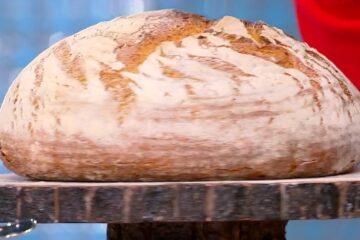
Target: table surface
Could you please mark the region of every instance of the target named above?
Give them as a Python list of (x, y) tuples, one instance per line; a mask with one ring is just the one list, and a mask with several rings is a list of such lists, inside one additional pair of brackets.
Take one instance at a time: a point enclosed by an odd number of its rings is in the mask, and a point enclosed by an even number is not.
[(249, 181), (170, 182), (55, 182), (33, 181), (11, 174), (0, 175), (0, 222), (12, 221), (16, 219), (34, 218), (41, 223), (78, 223), (82, 222), (103, 223), (171, 222), (212, 221), (267, 220), (316, 219), (355, 218), (360, 217), (360, 169), (351, 173), (329, 177), (297, 179)]

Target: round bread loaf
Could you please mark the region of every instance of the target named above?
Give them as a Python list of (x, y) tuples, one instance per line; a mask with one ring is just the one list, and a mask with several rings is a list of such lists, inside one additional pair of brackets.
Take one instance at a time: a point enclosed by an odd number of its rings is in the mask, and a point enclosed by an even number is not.
[(32, 178), (45, 180), (148, 181), (247, 179), (267, 179), (321, 176), (345, 172), (353, 168), (360, 160), (360, 93), (333, 64), (317, 51), (285, 34), (280, 30), (262, 23), (251, 23), (227, 16), (214, 22), (197, 15), (171, 10), (162, 10), (119, 18), (93, 26), (59, 42), (42, 53), (21, 72), (8, 91), (0, 111), (0, 139), (2, 159), (7, 167), (18, 174)]

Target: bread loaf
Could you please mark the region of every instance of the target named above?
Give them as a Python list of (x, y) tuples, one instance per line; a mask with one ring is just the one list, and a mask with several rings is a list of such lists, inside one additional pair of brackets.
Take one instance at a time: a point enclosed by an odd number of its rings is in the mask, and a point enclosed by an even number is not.
[(18, 174), (31, 178), (44, 180), (111, 181), (147, 181), (253, 179), (268, 179), (321, 176), (345, 172), (353, 168), (360, 160), (360, 93), (341, 72), (325, 57), (304, 43), (295, 40), (280, 30), (262, 23), (254, 23), (227, 16), (215, 21), (196, 15), (173, 10), (163, 10), (144, 13), (97, 24), (59, 42), (42, 53), (23, 70), (8, 91), (0, 111), (0, 139), (2, 159), (7, 167)]

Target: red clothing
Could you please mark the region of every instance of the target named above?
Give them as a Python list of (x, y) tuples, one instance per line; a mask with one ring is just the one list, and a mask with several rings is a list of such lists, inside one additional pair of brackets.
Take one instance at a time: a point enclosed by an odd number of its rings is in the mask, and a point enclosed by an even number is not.
[(351, 80), (358, 89), (360, 89), (360, 0), (295, 0), (295, 3), (300, 31), (304, 40), (311, 46), (317, 49), (331, 60)]

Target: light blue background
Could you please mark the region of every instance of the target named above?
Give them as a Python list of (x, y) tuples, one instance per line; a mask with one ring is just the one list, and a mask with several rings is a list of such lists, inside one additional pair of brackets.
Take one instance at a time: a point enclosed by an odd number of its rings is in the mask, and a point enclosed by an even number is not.
[[(211, 18), (216, 18), (226, 15), (230, 15), (249, 20), (261, 20), (284, 30), (297, 38), (300, 38), (291, 0), (147, 0), (39, 0), (0, 0), (0, 99), (3, 99), (7, 89), (21, 69), (25, 66), (36, 56), (51, 44), (86, 27), (101, 21), (108, 20), (114, 17), (153, 9), (174, 8), (201, 14)], [(332, 220), (330, 221), (291, 221), (287, 228), (287, 236), (289, 240), (355, 240), (360, 239), (360, 220)], [(105, 224), (40, 224), (35, 231), (27, 235), (15, 239), (40, 240), (46, 240), (105, 239), (106, 228)], [(6, 172), (5, 168), (0, 164), (0, 173)]]

